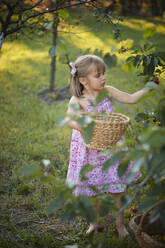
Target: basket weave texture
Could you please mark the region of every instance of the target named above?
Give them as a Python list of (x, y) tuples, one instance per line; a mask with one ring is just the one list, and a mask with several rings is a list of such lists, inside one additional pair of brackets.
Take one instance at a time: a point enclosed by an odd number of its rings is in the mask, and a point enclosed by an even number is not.
[(121, 138), (121, 137), (124, 133), (130, 121), (129, 117), (125, 115), (118, 113), (113, 112), (99, 113), (99, 111), (94, 119), (95, 125), (93, 132), (92, 138), (89, 144), (84, 143), (86, 147), (96, 150), (100, 150), (101, 151), (111, 149)]

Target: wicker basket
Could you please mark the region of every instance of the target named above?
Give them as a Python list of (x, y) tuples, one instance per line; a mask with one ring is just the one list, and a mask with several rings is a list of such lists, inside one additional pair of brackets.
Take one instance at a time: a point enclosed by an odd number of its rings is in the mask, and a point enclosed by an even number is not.
[(126, 116), (122, 114), (111, 112), (113, 113), (106, 112), (106, 114), (98, 113), (97, 114), (94, 119), (95, 125), (95, 129), (94, 127), (92, 138), (89, 144), (84, 143), (86, 147), (96, 150), (100, 150), (101, 151), (111, 149), (121, 138), (121, 137), (124, 133), (130, 121), (130, 119)]
[(142, 215), (136, 216), (132, 218), (129, 224), (130, 228), (132, 229), (135, 234), (136, 240), (137, 240), (140, 247), (143, 248), (165, 248), (165, 243), (155, 240), (150, 236), (152, 235), (156, 235), (158, 234), (162, 236), (165, 236), (165, 228), (159, 219), (155, 222), (151, 224), (149, 222), (149, 214), (152, 210), (160, 205), (165, 203), (165, 200), (161, 200), (163, 201), (158, 202), (154, 207), (144, 214)]

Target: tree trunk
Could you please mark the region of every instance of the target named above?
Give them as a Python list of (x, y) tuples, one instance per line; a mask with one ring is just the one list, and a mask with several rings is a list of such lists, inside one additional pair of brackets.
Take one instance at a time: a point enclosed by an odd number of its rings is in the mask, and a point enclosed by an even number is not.
[(2, 31), (0, 34), (0, 50), (1, 50), (4, 39), (4, 35)]
[(130, 15), (132, 15), (134, 11), (134, 4), (132, 0), (129, 0), (129, 2), (128, 6), (129, 10), (128, 11)]
[(161, 0), (161, 16), (163, 16), (163, 14), (165, 11), (165, 1), (163, 0)]
[(139, 15), (142, 7), (143, 1), (144, 0), (139, 0), (141, 1), (134, 1), (135, 5), (135, 10), (134, 14), (135, 14)]
[[(51, 64), (50, 79), (50, 91), (54, 91), (55, 87), (55, 81), (56, 65), (56, 54), (55, 52), (51, 58)], [(53, 21), (52, 30), (52, 46), (54, 50), (57, 48), (57, 37), (58, 33), (57, 35), (58, 25), (58, 17), (57, 13), (55, 13)]]
[(151, 6), (152, 16), (158, 16), (159, 14), (159, 10), (158, 1), (156, 0), (151, 0)]

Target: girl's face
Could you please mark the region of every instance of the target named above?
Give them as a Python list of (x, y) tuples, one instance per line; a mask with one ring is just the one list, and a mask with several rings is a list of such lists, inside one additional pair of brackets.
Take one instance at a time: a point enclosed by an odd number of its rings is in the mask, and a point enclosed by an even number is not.
[(85, 79), (86, 83), (87, 84), (83, 86), (86, 87), (92, 91), (92, 90), (94, 91), (98, 91), (103, 90), (106, 82), (105, 72), (103, 71), (98, 71), (96, 65), (92, 64), (89, 69), (89, 71), (87, 77)]

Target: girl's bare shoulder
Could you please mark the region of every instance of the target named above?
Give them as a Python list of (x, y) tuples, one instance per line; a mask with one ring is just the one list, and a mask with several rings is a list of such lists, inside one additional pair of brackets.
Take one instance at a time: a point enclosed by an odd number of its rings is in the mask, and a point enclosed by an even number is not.
[(76, 104), (77, 102), (77, 105), (79, 101), (77, 97), (76, 96), (72, 96), (69, 102), (69, 104)]
[(80, 97), (72, 96), (69, 102), (69, 105), (74, 104), (78, 104), (81, 109), (84, 110), (86, 107), (86, 102), (84, 97)]

